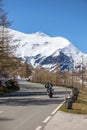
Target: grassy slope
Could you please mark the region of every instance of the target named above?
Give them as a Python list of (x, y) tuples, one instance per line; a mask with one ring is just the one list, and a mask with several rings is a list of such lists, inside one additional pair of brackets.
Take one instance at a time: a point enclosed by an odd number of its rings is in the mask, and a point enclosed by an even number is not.
[(73, 109), (67, 109), (67, 103), (63, 104), (63, 105), (60, 109), (61, 111), (73, 113), (83, 114), (87, 114), (87, 95), (84, 91), (80, 90), (80, 92), (76, 102), (73, 103), (72, 108)]

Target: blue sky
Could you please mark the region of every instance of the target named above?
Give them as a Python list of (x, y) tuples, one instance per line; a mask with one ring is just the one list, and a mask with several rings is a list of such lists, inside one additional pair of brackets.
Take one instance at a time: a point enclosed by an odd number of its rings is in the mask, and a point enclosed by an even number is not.
[(5, 10), (8, 14), (8, 19), (12, 21), (12, 25), (9, 27), (15, 30), (20, 31), (26, 33), (42, 32), (50, 36), (62, 36), (66, 38), (80, 50), (84, 53), (87, 53), (87, 0), (3, 0)]

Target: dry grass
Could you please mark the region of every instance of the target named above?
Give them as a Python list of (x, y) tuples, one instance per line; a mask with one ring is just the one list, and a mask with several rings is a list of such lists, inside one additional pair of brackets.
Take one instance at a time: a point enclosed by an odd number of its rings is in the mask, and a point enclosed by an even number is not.
[(62, 111), (73, 113), (83, 114), (87, 114), (87, 96), (86, 92), (85, 92), (81, 90), (80, 89), (79, 97), (78, 95), (77, 101), (75, 101), (72, 105), (72, 109), (67, 109), (67, 105), (69, 105), (67, 103), (63, 104), (63, 106), (59, 109)]

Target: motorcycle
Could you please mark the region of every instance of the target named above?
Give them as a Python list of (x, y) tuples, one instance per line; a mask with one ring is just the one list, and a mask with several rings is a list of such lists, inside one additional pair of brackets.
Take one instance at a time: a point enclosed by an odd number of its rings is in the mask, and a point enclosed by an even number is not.
[(52, 87), (51, 87), (47, 89), (47, 93), (50, 98), (54, 97), (53, 96), (53, 91)]

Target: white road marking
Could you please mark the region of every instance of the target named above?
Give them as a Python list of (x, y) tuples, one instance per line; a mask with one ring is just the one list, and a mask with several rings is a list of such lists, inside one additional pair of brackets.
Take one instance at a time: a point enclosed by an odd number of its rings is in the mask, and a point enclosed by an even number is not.
[(0, 111), (0, 113), (3, 113), (3, 111)]
[(51, 117), (52, 116), (48, 116), (43, 122), (44, 123), (48, 122), (48, 121)]
[(40, 130), (42, 127), (43, 126), (39, 126), (34, 130)]
[(63, 104), (65, 101), (63, 101), (52, 113), (50, 114), (54, 115), (59, 109)]

